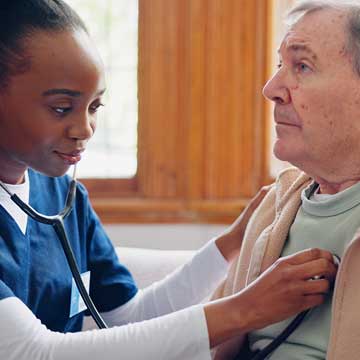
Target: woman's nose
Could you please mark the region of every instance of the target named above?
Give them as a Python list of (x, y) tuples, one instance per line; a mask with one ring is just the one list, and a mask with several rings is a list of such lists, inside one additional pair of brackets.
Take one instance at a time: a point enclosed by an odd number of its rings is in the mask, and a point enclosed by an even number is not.
[(81, 117), (78, 117), (73, 121), (68, 130), (68, 136), (73, 139), (78, 140), (88, 140), (93, 136), (95, 129), (95, 121), (89, 115), (85, 115)]

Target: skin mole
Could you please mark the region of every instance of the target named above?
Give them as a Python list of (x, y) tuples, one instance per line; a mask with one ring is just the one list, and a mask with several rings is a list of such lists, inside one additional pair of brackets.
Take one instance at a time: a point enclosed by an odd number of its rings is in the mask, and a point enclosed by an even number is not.
[(344, 44), (343, 46), (339, 52), (340, 57), (341, 56), (344, 56), (346, 53), (346, 48)]

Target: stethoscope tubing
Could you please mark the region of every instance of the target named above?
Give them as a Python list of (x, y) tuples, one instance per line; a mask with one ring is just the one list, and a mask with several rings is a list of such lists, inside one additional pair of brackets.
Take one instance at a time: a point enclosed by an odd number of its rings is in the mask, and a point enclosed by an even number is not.
[(0, 183), (1, 187), (9, 194), (12, 201), (23, 211), (34, 220), (41, 223), (53, 226), (62, 246), (66, 258), (77, 287), (82, 298), (95, 322), (100, 329), (107, 328), (108, 327), (96, 308), (83, 283), (78, 266), (76, 262), (74, 254), (67, 236), (64, 224), (64, 220), (71, 212), (75, 198), (76, 192), (76, 188), (75, 169), (74, 171), (74, 175), (69, 187), (64, 209), (57, 215), (48, 216), (40, 213), (24, 202), (15, 194), (13, 194), (6, 188), (4, 184)]
[(306, 316), (311, 310), (312, 309), (309, 309), (298, 314), (286, 328), (269, 344), (264, 348), (256, 353), (250, 360), (263, 360), (279, 347), (296, 329), (302, 322)]
[(54, 229), (58, 236), (61, 243), (68, 263), (72, 274), (80, 294), (90, 313), (99, 328), (103, 329), (108, 327), (96, 308), (83, 283), (72, 249), (66, 234), (65, 229), (63, 222), (63, 220), (60, 216), (59, 218), (55, 219), (53, 225)]
[[(59, 214), (51, 216), (41, 214), (34, 209), (29, 205), (25, 203), (15, 194), (12, 194), (1, 182), (0, 184), (6, 192), (8, 192), (13, 202), (15, 202), (19, 208), (36, 221), (49, 225), (52, 225), (60, 241), (69, 266), (74, 279), (80, 294), (90, 313), (99, 328), (102, 329), (108, 327), (96, 308), (83, 283), (75, 258), (74, 254), (66, 233), (64, 223), (64, 219), (70, 214), (75, 199), (76, 191), (76, 182), (75, 175), (76, 169), (75, 167), (73, 178), (70, 184), (64, 208)], [(250, 360), (263, 360), (279, 347), (296, 329), (302, 322), (311, 309), (309, 309), (298, 314), (290, 324), (269, 344), (264, 348), (256, 353)], [(339, 263), (339, 259), (337, 256), (337, 260)], [(241, 358), (236, 359), (241, 360)]]

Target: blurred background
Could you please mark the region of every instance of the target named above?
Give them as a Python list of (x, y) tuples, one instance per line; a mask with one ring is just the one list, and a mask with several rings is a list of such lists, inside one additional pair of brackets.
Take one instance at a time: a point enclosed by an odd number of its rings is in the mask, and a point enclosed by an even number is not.
[(107, 91), (104, 99), (105, 107), (99, 111), (98, 128), (79, 167), (79, 176), (88, 189), (93, 205), (115, 245), (169, 249), (196, 249), (235, 220), (249, 200), (261, 186), (272, 182), (277, 173), (287, 165), (276, 160), (271, 153), (274, 136), (271, 105), (262, 98), (262, 88), (277, 66), (277, 49), (285, 30), (283, 19), (293, 0), (66, 0), (83, 18), (101, 53), (107, 72)]

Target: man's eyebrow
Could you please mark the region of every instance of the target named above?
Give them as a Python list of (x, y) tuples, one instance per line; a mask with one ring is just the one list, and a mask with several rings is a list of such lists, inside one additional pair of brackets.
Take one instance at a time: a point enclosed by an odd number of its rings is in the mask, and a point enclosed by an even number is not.
[(78, 97), (82, 95), (82, 93), (78, 91), (62, 88), (56, 88), (52, 89), (49, 89), (42, 93), (43, 96), (59, 95), (68, 95), (74, 97)]
[(291, 43), (293, 44), (289, 44), (286, 46), (286, 50), (296, 53), (299, 52), (305, 52), (309, 55), (311, 56), (312, 60), (317, 60), (318, 57), (317, 56), (313, 50), (309, 47), (307, 45), (295, 43)]

